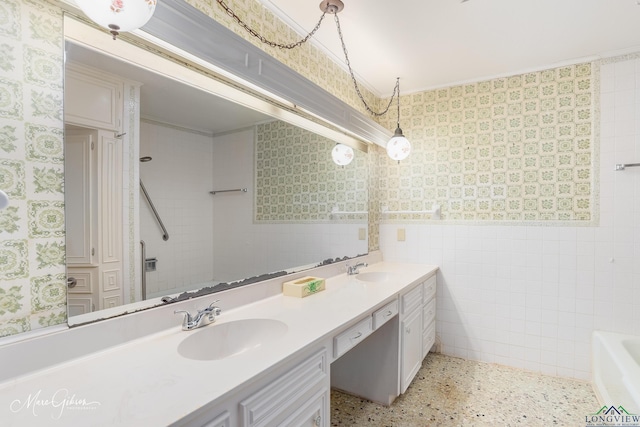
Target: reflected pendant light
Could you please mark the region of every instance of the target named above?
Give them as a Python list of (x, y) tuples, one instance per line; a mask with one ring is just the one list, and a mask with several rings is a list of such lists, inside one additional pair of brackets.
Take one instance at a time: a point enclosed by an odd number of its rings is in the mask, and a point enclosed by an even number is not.
[(155, 10), (157, 0), (75, 0), (76, 4), (85, 14), (89, 18), (97, 24), (109, 30), (115, 40), (117, 35), (121, 32), (125, 32), (132, 31), (141, 27), (148, 22)]
[(340, 166), (345, 166), (349, 164), (353, 160), (354, 156), (354, 152), (352, 148), (346, 145), (342, 144), (337, 144), (333, 149), (331, 153), (332, 158), (335, 163)]
[(411, 145), (407, 138), (403, 134), (399, 121), (400, 121), (400, 100), (399, 79), (398, 77), (397, 86), (397, 127), (393, 137), (387, 142), (386, 149), (388, 156), (392, 159), (398, 161), (398, 162), (407, 158), (411, 150)]

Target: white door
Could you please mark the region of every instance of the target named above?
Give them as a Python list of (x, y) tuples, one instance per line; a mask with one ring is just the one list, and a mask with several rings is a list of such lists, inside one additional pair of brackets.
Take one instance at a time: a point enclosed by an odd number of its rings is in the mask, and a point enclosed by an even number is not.
[(98, 134), (97, 130), (78, 128), (65, 128), (65, 154), (64, 158), (65, 178), (65, 207), (66, 255), (68, 295), (68, 315), (72, 316), (89, 313), (95, 310), (98, 300), (97, 290), (98, 266), (96, 251), (97, 223), (96, 211), (98, 203), (96, 191), (97, 179), (95, 146)]

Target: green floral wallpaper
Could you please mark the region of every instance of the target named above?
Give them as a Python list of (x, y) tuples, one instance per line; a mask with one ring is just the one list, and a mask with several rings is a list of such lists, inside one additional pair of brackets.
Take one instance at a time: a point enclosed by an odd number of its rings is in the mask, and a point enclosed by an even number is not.
[(0, 5), (0, 187), (10, 198), (10, 206), (0, 212), (0, 337), (66, 322), (66, 291), (64, 261), (64, 229), (62, 100), (63, 96), (63, 55), (62, 15), (60, 9), (39, 0), (3, 0)]
[(255, 195), (255, 222), (291, 222), (366, 221), (366, 214), (341, 214), (332, 216), (331, 212), (334, 207), (343, 212), (365, 212), (368, 208), (367, 190), (368, 186), (367, 176), (368, 164), (367, 154), (354, 149), (354, 160), (348, 165), (343, 167), (335, 164), (331, 157), (331, 151), (336, 142), (282, 121), (274, 121), (256, 126), (255, 149), (256, 190)]
[[(401, 126), (414, 147), (410, 157), (397, 164), (383, 155), (379, 156), (380, 184), (377, 195), (390, 210), (428, 210), (434, 203), (442, 206), (442, 219), (447, 220), (540, 221), (594, 221), (594, 194), (592, 157), (594, 152), (593, 111), (594, 82), (591, 63), (569, 66), (403, 96), (401, 100)], [(404, 215), (388, 215), (388, 220), (425, 219), (429, 216), (408, 214)], [(395, 127), (397, 117), (386, 117), (382, 124), (391, 130)]]

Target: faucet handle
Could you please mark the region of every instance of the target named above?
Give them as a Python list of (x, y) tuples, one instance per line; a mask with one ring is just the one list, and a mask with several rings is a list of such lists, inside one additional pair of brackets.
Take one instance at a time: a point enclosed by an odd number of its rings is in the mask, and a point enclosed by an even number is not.
[(211, 303), (210, 303), (208, 307), (201, 311), (205, 311), (216, 316), (220, 315), (222, 310), (218, 307), (216, 307), (213, 305), (221, 300), (216, 300)]
[(186, 320), (191, 321), (191, 315), (188, 311), (184, 310), (175, 310), (174, 313), (175, 314), (183, 313)]
[(193, 320), (191, 315), (188, 311), (182, 310), (176, 310), (175, 309), (174, 314), (178, 314), (180, 313), (184, 314), (183, 320), (182, 324), (183, 330), (188, 327), (188, 326)]

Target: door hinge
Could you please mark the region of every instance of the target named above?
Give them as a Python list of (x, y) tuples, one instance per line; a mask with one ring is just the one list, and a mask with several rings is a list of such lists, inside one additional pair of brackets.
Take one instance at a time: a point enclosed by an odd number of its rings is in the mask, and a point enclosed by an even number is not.
[(94, 256), (95, 254), (95, 248), (92, 248), (91, 251), (91, 255)]

